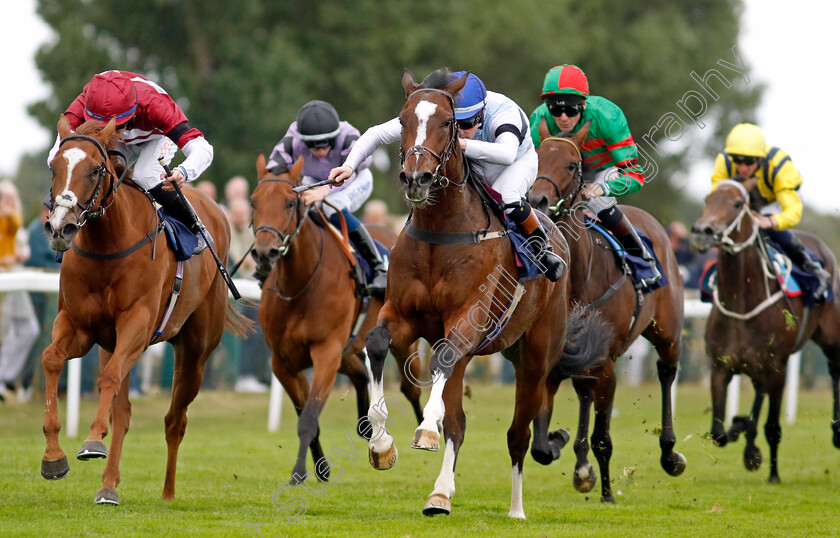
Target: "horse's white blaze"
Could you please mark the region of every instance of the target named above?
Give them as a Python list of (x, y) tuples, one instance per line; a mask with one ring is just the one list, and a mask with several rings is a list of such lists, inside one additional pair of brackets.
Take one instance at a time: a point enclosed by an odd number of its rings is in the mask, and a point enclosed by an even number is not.
[(421, 423), (417, 428), (416, 431), (424, 430), (429, 431), (440, 431), (439, 425), (442, 424), (445, 409), (442, 397), (442, 394), (447, 378), (439, 372), (433, 382), (429, 398), (423, 412), (423, 419)]
[(440, 473), (435, 483), (433, 494), (435, 493), (444, 495), (451, 500), (455, 493), (454, 469), (456, 460), (456, 456), (454, 448), (454, 443), (447, 439), (443, 461)]
[(75, 166), (86, 158), (87, 154), (82, 150), (78, 148), (68, 148), (62, 155), (67, 163), (66, 186), (60, 195), (65, 195), (64, 198), (68, 200), (71, 199), (75, 202), (68, 207), (68, 203), (59, 203), (61, 196), (56, 196), (56, 208), (50, 223), (54, 229), (58, 230), (68, 211), (75, 207), (76, 194), (69, 190), (73, 172)]
[(414, 145), (417, 146), (421, 146), (425, 141), (427, 135), (428, 119), (436, 112), (437, 104), (426, 101), (420, 101), (416, 106), (414, 111), (418, 118), (417, 135)]
[(369, 391), (371, 404), (368, 412), (368, 418), (372, 426), (371, 437), (369, 444), (370, 449), (379, 454), (383, 453), (389, 449), (393, 444), (393, 437), (387, 432), (386, 425), (388, 417), (387, 407), (385, 403), (383, 383), (381, 379), (376, 382), (371, 374), (370, 377)]
[(510, 511), (508, 515), (513, 518), (526, 519), (523, 506), (523, 478), (521, 469), (515, 464), (512, 469), (512, 478), (511, 501)]

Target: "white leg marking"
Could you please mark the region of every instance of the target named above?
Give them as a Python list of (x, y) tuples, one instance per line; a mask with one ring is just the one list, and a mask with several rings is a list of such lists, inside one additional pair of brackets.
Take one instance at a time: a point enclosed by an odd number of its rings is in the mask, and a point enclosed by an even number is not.
[(385, 402), (382, 380), (378, 382), (374, 380), (371, 374), (370, 381), (370, 405), (368, 413), (368, 418), (372, 426), (371, 437), (369, 444), (370, 449), (379, 454), (383, 453), (389, 449), (393, 444), (393, 437), (387, 432), (386, 425), (388, 418), (388, 411)]
[(429, 398), (423, 412), (423, 420), (416, 430), (436, 431), (440, 432), (445, 409), (442, 394), (447, 379), (443, 374), (439, 372), (433, 382)]
[(417, 136), (414, 145), (421, 146), (426, 139), (428, 123), (429, 118), (433, 115), (437, 107), (437, 104), (426, 101), (420, 101), (415, 108), (415, 113), (418, 117)]
[(511, 503), (509, 517), (521, 519), (526, 519), (523, 506), (523, 478), (521, 469), (514, 465), (512, 469), (512, 478)]
[(456, 461), (456, 456), (454, 448), (454, 443), (447, 439), (445, 448), (443, 461), (440, 473), (436, 481), (432, 494), (438, 493), (446, 496), (451, 500), (455, 492), (454, 469)]

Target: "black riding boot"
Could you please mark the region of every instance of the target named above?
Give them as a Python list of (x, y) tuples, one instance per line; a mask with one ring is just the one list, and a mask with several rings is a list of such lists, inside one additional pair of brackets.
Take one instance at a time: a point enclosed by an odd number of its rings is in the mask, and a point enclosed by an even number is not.
[[(166, 214), (171, 216), (187, 226), (197, 237), (198, 243), (193, 252), (193, 256), (199, 254), (207, 248), (207, 242), (203, 239), (206, 234), (210, 244), (214, 244), (214, 240), (206, 229), (200, 225), (198, 221), (194, 221), (187, 201), (178, 196), (177, 192), (164, 190), (161, 184), (149, 190), (156, 202), (162, 206)], [(200, 228), (203, 228), (204, 234), (202, 234)]]
[(540, 270), (550, 281), (555, 282), (561, 278), (566, 267), (565, 261), (554, 252), (550, 242), (536, 214), (526, 200), (522, 200), (519, 204), (509, 205), (505, 208), (513, 207), (515, 209), (507, 214), (522, 233), (529, 239), (537, 254), (536, 262)]
[(383, 259), (372, 238), (364, 225), (360, 225), (358, 229), (352, 232), (349, 232), (349, 236), (364, 259), (369, 263), (374, 274), (372, 279), (368, 284), (368, 289), (371, 294), (383, 294), (387, 285), (387, 270)]
[(650, 286), (661, 279), (662, 277), (656, 265), (656, 261), (647, 249), (635, 229), (627, 218), (616, 206), (604, 211), (598, 215), (602, 222), (613, 234), (619, 242), (628, 252), (638, 256), (647, 262), (653, 272), (653, 276), (640, 280), (636, 285), (637, 289), (645, 288)]
[(819, 262), (810, 257), (804, 246), (800, 241), (793, 233), (789, 233), (789, 239), (782, 244), (786, 251), (792, 262), (805, 271), (813, 274), (819, 280), (819, 285), (814, 294), (817, 298), (821, 298), (825, 293), (830, 285), (831, 275)]

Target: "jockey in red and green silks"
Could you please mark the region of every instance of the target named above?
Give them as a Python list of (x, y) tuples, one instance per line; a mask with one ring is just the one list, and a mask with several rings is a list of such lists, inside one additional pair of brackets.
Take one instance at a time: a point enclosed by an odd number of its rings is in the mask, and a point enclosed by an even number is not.
[(542, 136), (572, 136), (588, 124), (589, 130), (581, 149), (584, 179), (587, 184), (581, 191), (581, 196), (587, 203), (588, 208), (628, 251), (641, 257), (649, 263), (655, 275), (636, 284), (641, 287), (649, 286), (661, 278), (653, 258), (628, 220), (617, 206), (615, 197), (633, 193), (641, 189), (645, 183), (644, 171), (638, 162), (638, 149), (632, 137), (625, 115), (617, 105), (603, 97), (590, 96), (587, 77), (579, 67), (572, 65), (558, 65), (546, 73), (541, 95), (543, 102), (530, 115), (530, 131), (535, 147), (539, 147)]

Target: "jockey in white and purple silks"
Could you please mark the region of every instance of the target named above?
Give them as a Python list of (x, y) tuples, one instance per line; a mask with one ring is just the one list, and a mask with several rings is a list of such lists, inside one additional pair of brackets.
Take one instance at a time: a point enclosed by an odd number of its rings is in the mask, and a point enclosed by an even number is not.
[[(298, 113), (296, 121), (291, 124), (286, 133), (271, 152), (267, 166), (268, 170), (277, 175), (291, 168), (299, 157), (303, 156), (302, 184), (311, 184), (327, 179), (331, 169), (342, 164), (359, 136), (359, 131), (348, 122), (341, 121), (333, 106), (323, 101), (314, 100), (305, 104)], [(333, 208), (320, 202), (325, 201), (338, 208), (344, 217), (350, 237), (359, 252), (371, 266), (375, 275), (367, 287), (371, 293), (384, 293), (387, 282), (387, 271), (383, 260), (366, 228), (352, 213), (360, 208), (372, 193), (372, 174), (369, 168), (370, 157), (357, 168), (354, 182), (331, 190), (329, 186), (323, 186), (305, 191), (300, 196), (307, 205), (317, 203), (335, 227), (340, 227), (339, 215)]]

